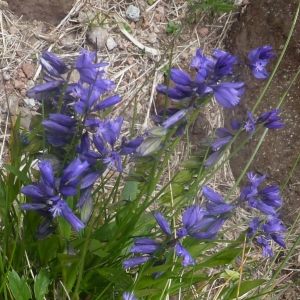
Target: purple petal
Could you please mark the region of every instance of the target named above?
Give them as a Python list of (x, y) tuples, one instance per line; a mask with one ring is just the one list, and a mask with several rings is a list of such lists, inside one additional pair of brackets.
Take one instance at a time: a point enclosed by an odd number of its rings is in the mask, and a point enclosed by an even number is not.
[(126, 269), (134, 267), (142, 264), (148, 261), (151, 257), (149, 256), (142, 256), (140, 257), (135, 257), (125, 260), (122, 262), (124, 269)]
[(194, 260), (188, 251), (179, 243), (178, 242), (175, 246), (175, 249), (176, 253), (178, 256), (183, 258), (182, 262), (182, 266), (187, 267), (185, 266), (191, 265), (195, 265), (195, 261)]
[(90, 173), (84, 177), (83, 178), (81, 184), (80, 189), (84, 189), (89, 187), (93, 185), (98, 178), (100, 177), (101, 173), (99, 172), (93, 172), (91, 173)]
[(225, 203), (222, 197), (213, 191), (213, 190), (206, 186), (203, 186), (202, 189), (203, 194), (208, 200), (213, 202), (214, 203), (219, 204), (223, 204)]
[(186, 72), (176, 69), (173, 69), (173, 67), (170, 71), (170, 79), (175, 82), (175, 83), (180, 85), (187, 86), (192, 83), (192, 81), (190, 77)]
[(199, 206), (195, 205), (196, 206), (191, 206), (187, 209), (183, 215), (182, 220), (182, 221), (184, 225), (187, 229), (191, 227), (200, 222), (204, 215), (207, 213), (205, 209)]
[(154, 214), (154, 217), (162, 230), (163, 230), (164, 233), (170, 236), (172, 236), (172, 235), (169, 223), (165, 220), (164, 216), (159, 212)]

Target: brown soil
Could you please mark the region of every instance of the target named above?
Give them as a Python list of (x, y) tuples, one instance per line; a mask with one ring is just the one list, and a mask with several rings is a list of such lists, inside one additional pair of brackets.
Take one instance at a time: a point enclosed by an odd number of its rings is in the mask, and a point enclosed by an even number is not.
[(74, 0), (15, 0), (8, 1), (9, 7), (16, 15), (20, 17), (23, 16), (23, 20), (33, 20), (33, 19), (54, 25), (57, 25), (68, 13), (72, 7)]
[[(276, 56), (267, 67), (270, 74), (273, 69), (288, 36), (294, 18), (298, 3), (296, 0), (253, 0), (247, 7), (237, 23), (235, 23), (227, 41), (226, 49), (238, 56), (243, 62), (247, 64), (247, 55), (252, 49), (265, 45), (272, 45)], [(289, 175), (297, 158), (300, 148), (300, 128), (299, 124), (300, 114), (299, 89), (300, 81), (299, 77), (289, 91), (280, 108), (282, 119), (286, 127), (279, 130), (270, 130), (262, 144), (261, 148), (251, 164), (249, 170), (261, 174), (267, 174), (267, 184), (277, 184), (282, 187)], [(276, 74), (270, 86), (255, 112), (256, 117), (262, 113), (275, 108), (286, 90), (300, 63), (300, 23), (298, 22), (287, 50)], [(267, 81), (255, 79), (249, 69), (242, 66), (239, 71), (240, 79), (246, 82), (246, 91), (242, 98), (241, 102), (234, 110), (224, 110), (228, 125), (229, 121), (233, 119), (241, 121), (245, 118), (246, 111), (252, 109), (264, 87)], [(300, 188), (299, 184), (300, 168), (298, 164), (293, 175), (288, 182), (287, 186), (282, 195), (284, 200), (283, 213), (284, 220), (287, 225), (293, 222), (299, 211), (299, 202)], [(235, 177), (238, 178), (257, 144), (260, 137), (259, 134), (250, 140), (231, 162), (231, 168)], [(233, 147), (233, 151), (238, 145), (245, 137), (247, 133), (245, 133)]]

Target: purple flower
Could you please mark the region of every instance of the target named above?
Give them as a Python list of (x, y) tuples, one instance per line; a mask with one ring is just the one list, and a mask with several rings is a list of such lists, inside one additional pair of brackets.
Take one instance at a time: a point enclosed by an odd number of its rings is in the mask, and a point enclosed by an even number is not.
[(254, 218), (251, 222), (248, 223), (249, 227), (247, 237), (251, 237), (258, 232), (262, 237), (256, 238), (257, 242), (263, 247), (263, 251), (262, 255), (266, 257), (270, 256), (273, 257), (273, 253), (270, 246), (268, 242), (269, 240), (273, 240), (282, 247), (285, 248), (286, 246), (284, 240), (284, 236), (279, 232), (285, 232), (286, 230), (285, 226), (282, 224), (282, 220), (279, 219), (279, 214), (272, 216), (268, 216), (266, 221), (260, 223), (258, 217)]
[(234, 135), (229, 132), (229, 130), (223, 127), (222, 128), (218, 128), (215, 133), (216, 134), (218, 138), (214, 138), (212, 144), (211, 142), (211, 147), (214, 151), (220, 148), (225, 146), (230, 143), (234, 136)]
[(285, 126), (285, 124), (277, 121), (281, 120), (281, 117), (277, 115), (279, 114), (279, 109), (275, 109), (262, 114), (259, 118), (255, 121), (253, 116), (251, 112), (247, 110), (248, 121), (244, 122), (246, 123), (235, 121), (231, 121), (231, 126), (233, 130), (238, 130), (242, 127), (247, 131), (251, 131), (251, 137), (255, 130), (256, 124), (263, 124), (266, 128), (273, 129), (277, 129), (281, 128)]
[(193, 82), (190, 77), (186, 72), (177, 69), (173, 69), (173, 67), (170, 71), (170, 79), (176, 83), (176, 84), (184, 86), (189, 86)]
[(103, 100), (96, 105), (95, 106), (92, 111), (96, 111), (105, 109), (110, 107), (113, 106), (118, 103), (122, 100), (119, 95), (115, 95), (110, 97), (109, 97)]
[(223, 51), (216, 49), (214, 51), (214, 55), (213, 55), (217, 60), (217, 61), (214, 67), (214, 75), (216, 79), (226, 76), (229, 76), (233, 74), (233, 66), (236, 62), (237, 57), (230, 54), (224, 51)]
[(231, 211), (236, 207), (234, 206), (226, 203), (221, 196), (214, 192), (213, 190), (206, 186), (203, 186), (202, 189), (203, 195), (210, 201), (206, 204), (206, 208), (208, 212), (212, 215), (214, 215), (226, 213)]
[(55, 77), (62, 78), (58, 71), (47, 61), (42, 57), (40, 59), (40, 63), (45, 70), (47, 70), (47, 72), (51, 75)]
[(28, 96), (36, 99), (34, 94), (38, 94), (42, 93), (47, 92), (57, 91), (59, 87), (60, 87), (66, 82), (63, 80), (54, 80), (49, 82), (35, 86), (27, 91), (26, 94)]
[(244, 92), (244, 88), (241, 87), (244, 85), (244, 82), (222, 82), (218, 84), (214, 84), (210, 86), (213, 90), (213, 92), (217, 102), (224, 107), (231, 108), (235, 107), (239, 102), (240, 101), (240, 97)]
[(64, 62), (55, 55), (53, 53), (46, 51), (44, 51), (42, 57), (45, 60), (60, 74), (63, 74), (67, 72), (68, 70), (68, 68)]
[(123, 300), (138, 300), (135, 296), (133, 292), (124, 292), (123, 295)]
[(259, 184), (265, 179), (266, 175), (259, 177), (251, 172), (247, 174), (248, 178), (252, 184), (243, 188), (240, 197), (240, 201), (247, 200), (250, 207), (256, 208), (268, 215), (275, 215), (276, 213), (274, 208), (278, 207), (282, 205), (282, 201), (280, 197), (280, 192), (278, 186), (273, 185), (262, 189), (259, 192), (258, 188)]
[(141, 256), (139, 257), (135, 257), (125, 260), (122, 262), (124, 269), (132, 268), (133, 267), (143, 264), (148, 261), (148, 260), (152, 258), (151, 256)]
[(257, 242), (263, 247), (262, 254), (263, 257), (273, 257), (274, 255), (272, 250), (270, 246), (267, 241), (263, 238), (259, 237), (260, 238), (256, 238)]
[(190, 110), (190, 108), (186, 108), (188, 109), (184, 109), (180, 110), (170, 117), (165, 121), (161, 124), (164, 128), (165, 129), (169, 128), (170, 127), (178, 122), (184, 118)]
[(284, 127), (286, 125), (277, 121), (281, 120), (281, 117), (279, 116), (278, 115), (280, 111), (279, 109), (275, 109), (273, 110), (272, 110), (262, 114), (257, 120), (256, 123), (260, 124), (261, 122), (266, 128), (273, 129), (279, 129)]
[(178, 242), (175, 246), (175, 251), (178, 256), (183, 258), (182, 262), (182, 266), (187, 267), (185, 266), (191, 265), (195, 265), (195, 261), (194, 260), (188, 251), (179, 243)]
[(269, 61), (269, 59), (275, 56), (276, 55), (270, 52), (273, 48), (270, 46), (263, 46), (265, 47), (260, 47), (253, 50), (248, 54), (248, 58), (250, 62), (249, 67), (252, 71), (253, 74), (256, 78), (261, 79), (268, 78), (269, 76), (265, 68)]
[(134, 246), (131, 247), (130, 251), (131, 253), (146, 254), (152, 254), (156, 252), (157, 250), (161, 248), (161, 246), (152, 239), (148, 238), (135, 238), (134, 241)]
[(154, 217), (162, 230), (165, 234), (172, 237), (173, 236), (171, 232), (170, 226), (169, 224), (164, 217), (160, 212), (158, 212), (154, 214)]
[(122, 167), (121, 159), (118, 153), (113, 151), (109, 151), (109, 156), (108, 156), (103, 159), (103, 163), (107, 165), (108, 168), (116, 168), (118, 172), (122, 172), (123, 168)]
[(199, 206), (195, 205), (196, 206), (191, 206), (187, 209), (183, 215), (182, 220), (184, 227), (177, 230), (177, 236), (180, 238), (189, 235), (193, 237), (194, 237), (195, 233), (207, 226), (207, 225), (213, 221), (213, 218), (203, 218), (206, 214), (207, 216), (207, 211), (203, 208)]
[(205, 168), (209, 168), (210, 167), (217, 161), (224, 151), (225, 150), (221, 148), (221, 149), (218, 150), (209, 155), (209, 156), (206, 161), (205, 161), (203, 165), (204, 165)]
[(121, 149), (119, 153), (121, 155), (126, 155), (134, 153), (139, 146), (141, 145), (144, 140), (144, 138), (140, 137), (138, 138), (136, 138), (127, 142), (126, 143), (123, 139), (122, 142)]
[(93, 125), (93, 126), (97, 127), (97, 131), (94, 135), (97, 137), (99, 136), (111, 145), (113, 149), (114, 145), (120, 134), (121, 128), (123, 121), (124, 117), (120, 117), (114, 120), (107, 119), (103, 122), (98, 120), (87, 120), (85, 125), (89, 126)]
[(182, 100), (186, 98), (190, 98), (193, 94), (193, 90), (190, 88), (178, 85), (174, 87), (168, 87), (164, 85), (161, 85), (156, 88), (157, 92), (158, 92), (164, 95), (168, 95), (169, 98), (176, 100)]
[(255, 128), (255, 121), (251, 112), (249, 111), (247, 111), (248, 121), (245, 123), (244, 128), (247, 131), (251, 131), (251, 135), (249, 136), (252, 136), (254, 134), (256, 126)]
[(257, 217), (253, 218), (248, 224), (249, 226), (248, 230), (247, 237), (252, 237), (257, 231), (259, 227), (259, 217)]
[(52, 214), (54, 218), (58, 216), (62, 216), (78, 233), (80, 229), (81, 229), (85, 227), (85, 226), (76, 216), (67, 205), (66, 201), (62, 200), (57, 196), (48, 200), (50, 204), (52, 202), (51, 208), (49, 210)]

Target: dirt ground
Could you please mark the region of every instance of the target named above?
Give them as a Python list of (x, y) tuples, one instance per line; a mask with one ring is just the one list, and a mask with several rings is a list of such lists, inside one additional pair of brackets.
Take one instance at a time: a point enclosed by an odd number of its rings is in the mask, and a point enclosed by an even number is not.
[[(41, 0), (26, 0), (26, 6), (22, 0), (9, 0), (9, 9), (0, 14), (2, 29), (10, 35), (3, 44), (1, 62), (12, 114), (21, 113), (23, 126), (29, 126), (31, 116), (38, 112), (38, 103), (29, 104), (25, 94), (27, 89), (33, 86), (39, 75), (38, 58), (42, 50), (51, 50), (67, 61), (72, 61), (83, 47), (92, 50), (98, 49), (100, 58), (109, 62), (108, 77), (115, 81), (118, 92), (124, 100), (113, 113), (116, 117), (126, 106), (125, 117), (125, 134), (131, 126), (130, 119), (133, 113), (133, 101), (137, 100), (139, 115), (136, 126), (136, 134), (150, 126), (150, 114), (162, 105), (164, 99), (155, 94), (155, 86), (164, 81), (163, 68), (167, 66), (172, 54), (173, 67), (188, 71), (190, 59), (201, 46), (206, 54), (211, 54), (213, 48), (222, 47), (238, 57), (242, 63), (246, 63), (249, 50), (264, 45), (272, 45), (277, 56), (268, 64), (268, 71), (273, 70), (288, 35), (296, 9), (298, 0), (251, 0), (249, 4), (229, 14), (190, 14), (186, 0), (171, 0), (157, 1), (158, 5), (148, 5), (146, 0), (122, 1), (89, 0), (83, 5), (85, 1)], [(281, 107), (283, 122), (287, 124), (285, 128), (274, 132), (269, 131), (261, 149), (248, 170), (268, 175), (268, 184), (283, 185), (296, 160), (300, 147), (299, 133), (300, 104), (298, 100), (300, 83), (298, 79), (290, 89)], [(246, 110), (251, 110), (266, 82), (255, 79), (247, 69), (240, 65), (239, 72), (240, 79), (246, 82), (246, 92), (242, 97), (241, 103), (233, 110), (225, 110), (224, 115), (218, 105), (213, 101), (199, 117), (190, 131), (190, 140), (194, 149), (199, 140), (208, 135), (216, 128), (228, 124), (230, 120), (235, 119), (240, 121), (244, 119)], [(299, 21), (286, 53), (270, 87), (256, 110), (255, 115), (276, 107), (300, 63), (300, 26)], [(237, 155), (224, 170), (217, 180), (222, 180), (222, 192), (229, 190), (245, 165), (255, 146), (259, 137), (254, 137)], [(284, 204), (283, 215), (286, 225), (291, 224), (299, 211), (300, 179), (300, 168), (297, 167), (283, 194)], [(125, 10), (131, 4), (139, 6), (141, 14), (139, 22), (131, 22), (125, 18)], [(3, 129), (7, 118), (7, 112), (2, 85), (0, 85), (0, 118)], [(169, 20), (184, 26), (178, 38), (174, 39), (174, 34), (167, 34), (166, 30)], [(174, 173), (178, 168), (178, 161), (186, 156), (186, 144), (182, 146), (170, 167)], [(299, 292), (297, 287), (287, 291), (283, 299), (296, 299)], [(145, 55), (138, 46), (137, 41), (152, 51), (157, 51), (159, 55)], [(129, 38), (121, 30), (119, 22), (127, 23), (129, 30)], [(291, 269), (300, 269), (296, 259)], [(190, 16), (188, 22), (184, 24), (185, 16)], [(2, 139), (7, 130), (2, 129)], [(0, 159), (5, 151), (2, 146)], [(174, 45), (172, 53), (169, 46)], [(96, 34), (101, 38), (94, 39)], [(235, 21), (237, 14), (239, 18)]]
[[(288, 36), (297, 7), (299, 1), (289, 0), (285, 1), (277, 0), (260, 0), (251, 2), (232, 29), (226, 41), (226, 48), (239, 57), (243, 63), (247, 63), (247, 55), (251, 49), (264, 45), (272, 45), (276, 54), (276, 58), (272, 60), (268, 68), (271, 72), (275, 65)], [(262, 174), (267, 174), (267, 183), (283, 186), (296, 161), (300, 147), (300, 122), (300, 112), (299, 91), (300, 81), (298, 77), (295, 82), (290, 88), (280, 108), (282, 120), (286, 124), (285, 128), (275, 131), (269, 131), (258, 154), (251, 165), (250, 170)], [(298, 21), (286, 52), (276, 74), (255, 113), (256, 117), (268, 110), (276, 108), (281, 98), (288, 87), (300, 64), (300, 25)], [(245, 117), (246, 111), (252, 109), (258, 97), (266, 84), (266, 80), (258, 80), (253, 77), (250, 70), (241, 67), (239, 71), (239, 77), (246, 82), (246, 91), (240, 104), (234, 109), (225, 111), (226, 120), (236, 119), (242, 121)], [(291, 224), (297, 216), (300, 210), (299, 202), (300, 190), (300, 168), (298, 164), (282, 195), (284, 200), (283, 217), (286, 223)], [(231, 162), (231, 168), (235, 177), (239, 176), (255, 147), (260, 136), (252, 138)], [(233, 146), (235, 150), (239, 143)]]

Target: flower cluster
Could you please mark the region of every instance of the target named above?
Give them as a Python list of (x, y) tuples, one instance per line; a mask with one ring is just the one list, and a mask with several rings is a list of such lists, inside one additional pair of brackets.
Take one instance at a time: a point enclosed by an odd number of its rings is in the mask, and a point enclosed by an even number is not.
[(236, 62), (236, 57), (224, 51), (214, 49), (213, 58), (209, 58), (204, 55), (202, 49), (198, 49), (195, 57), (192, 58), (190, 67), (196, 70), (195, 80), (192, 80), (190, 76), (185, 72), (180, 70), (174, 69), (170, 69), (170, 79), (176, 83), (176, 87), (169, 87), (162, 85), (157, 87), (157, 91), (165, 95), (167, 94), (170, 98), (183, 104), (183, 100), (187, 99), (194, 99), (188, 102), (188, 106), (194, 103), (197, 98), (200, 105), (207, 96), (214, 95), (219, 104), (225, 107), (231, 108), (237, 105), (244, 90), (243, 86), (245, 82), (232, 82), (227, 80), (232, 78), (234, 65)]
[(260, 237), (256, 239), (259, 244), (263, 247), (263, 256), (273, 256), (271, 248), (267, 241), (272, 239), (281, 246), (285, 248), (285, 244), (283, 241), (284, 236), (279, 232), (284, 232), (285, 228), (282, 224), (282, 222), (279, 218), (280, 214), (278, 214), (275, 210), (282, 206), (282, 201), (280, 195), (279, 187), (276, 185), (269, 186), (258, 190), (259, 185), (262, 183), (266, 176), (266, 175), (259, 177), (252, 173), (248, 173), (247, 175), (251, 185), (244, 187), (241, 193), (240, 198), (240, 203), (247, 201), (248, 205), (259, 210), (267, 216), (267, 221), (263, 223), (259, 221), (258, 217), (255, 218), (248, 224), (250, 228), (247, 236), (252, 237), (260, 228), (260, 233), (264, 235), (264, 238)]
[(279, 218), (280, 214), (276, 214), (272, 216), (269, 215), (266, 220), (260, 222), (258, 217), (253, 218), (248, 224), (249, 226), (247, 237), (249, 238), (254, 236), (254, 234), (260, 234), (260, 237), (256, 237), (256, 240), (259, 245), (263, 247), (262, 254), (265, 257), (273, 257), (274, 255), (270, 245), (268, 241), (272, 240), (282, 247), (286, 248), (285, 242), (283, 240), (285, 236), (280, 233), (286, 231), (286, 229), (282, 222)]
[[(86, 213), (82, 217), (84, 223), (88, 220), (92, 210), (92, 200), (91, 193), (95, 182), (107, 168), (115, 168), (118, 172), (122, 172), (121, 156), (133, 153), (142, 142), (143, 138), (127, 141), (123, 138), (121, 146), (115, 146), (120, 136), (123, 118), (101, 120), (90, 116), (101, 110), (108, 109), (121, 101), (120, 95), (110, 95), (114, 87), (114, 83), (106, 78), (104, 68), (108, 63), (92, 63), (96, 58), (96, 53), (83, 50), (72, 68), (79, 73), (81, 79), (76, 83), (69, 83), (64, 79), (63, 75), (70, 70), (65, 63), (52, 53), (45, 51), (40, 59), (44, 71), (43, 78), (46, 83), (37, 85), (28, 91), (27, 95), (41, 101), (48, 101), (52, 110), (41, 123), (45, 130), (46, 139), (49, 144), (60, 148), (61, 153), (72, 146), (76, 149), (78, 157), (67, 166), (62, 165), (60, 172), (54, 176), (53, 167), (49, 161), (42, 161), (38, 163), (41, 175), (39, 183), (22, 188), (22, 193), (34, 199), (32, 203), (21, 204), (23, 210), (35, 210), (47, 219), (47, 223), (42, 223), (38, 230), (37, 237), (45, 237), (56, 229), (52, 224), (52, 219), (59, 215), (65, 218), (76, 231), (84, 227), (83, 223), (75, 216), (63, 198), (79, 194), (76, 207), (81, 208)], [(96, 151), (91, 149), (91, 137)]]
[(41, 175), (39, 182), (22, 188), (21, 191), (24, 195), (34, 198), (32, 203), (24, 203), (20, 206), (24, 210), (34, 210), (42, 216), (46, 218), (46, 221), (42, 222), (37, 232), (37, 237), (44, 238), (55, 230), (55, 226), (52, 226), (52, 219), (58, 216), (62, 216), (77, 231), (85, 227), (83, 223), (79, 220), (69, 207), (67, 203), (63, 198), (64, 197), (73, 196), (77, 194), (77, 189), (80, 185), (81, 180), (83, 182), (89, 181), (84, 175), (88, 169), (89, 166), (87, 162), (82, 162), (78, 159), (76, 159), (63, 170), (60, 178), (55, 178), (52, 166), (49, 160), (42, 161), (38, 163)]
[[(136, 254), (144, 254), (143, 256), (135, 257), (123, 261), (123, 265), (125, 269), (131, 268), (144, 263), (151, 259), (160, 259), (155, 262), (153, 266), (162, 264), (165, 262), (166, 258), (161, 259), (161, 251), (165, 251), (173, 247), (178, 257), (182, 257), (182, 266), (195, 265), (195, 261), (187, 250), (180, 241), (181, 238), (188, 236), (193, 238), (202, 240), (211, 239), (215, 239), (224, 222), (228, 219), (229, 213), (236, 207), (230, 204), (226, 204), (222, 198), (205, 185), (202, 189), (204, 195), (209, 201), (207, 204), (206, 209), (196, 205), (190, 206), (183, 214), (182, 219), (183, 227), (178, 229), (176, 233), (176, 239), (173, 235), (169, 224), (161, 213), (155, 213), (154, 216), (161, 229), (167, 236), (167, 240), (163, 243), (159, 243), (150, 238), (134, 238), (134, 246), (131, 247), (130, 252)], [(162, 272), (153, 274), (154, 279), (163, 273)]]
[(248, 120), (246, 122), (232, 121), (231, 122), (231, 126), (233, 130), (238, 130), (242, 128), (246, 131), (251, 131), (252, 136), (256, 129), (256, 125), (261, 124), (265, 127), (269, 129), (278, 129), (282, 128), (286, 125), (280, 122), (281, 118), (279, 115), (280, 111), (279, 109), (275, 109), (264, 113), (260, 116), (258, 117), (256, 121), (255, 121), (253, 116), (251, 112), (247, 111)]

